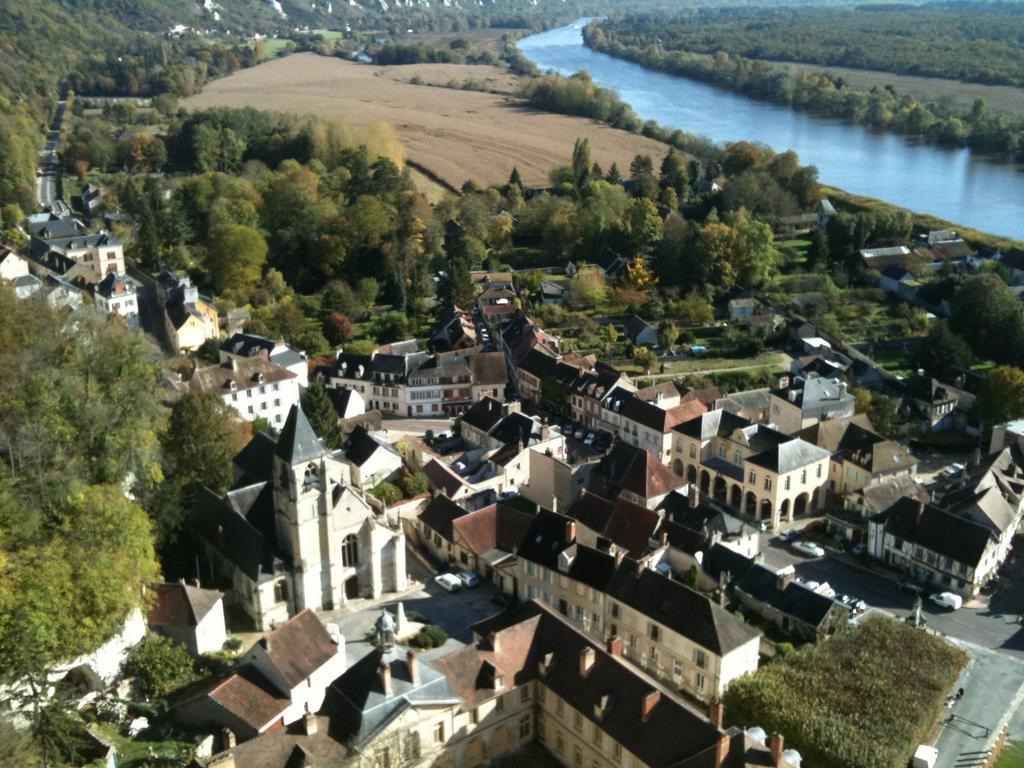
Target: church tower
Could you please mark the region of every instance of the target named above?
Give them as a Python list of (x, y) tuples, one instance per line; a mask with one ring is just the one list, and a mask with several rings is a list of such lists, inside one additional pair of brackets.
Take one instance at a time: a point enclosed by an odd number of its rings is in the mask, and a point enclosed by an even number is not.
[(325, 458), (328, 452), (298, 405), (293, 405), (276, 444), (274, 460), (274, 499), (277, 546), (292, 562), (294, 577), (289, 599), (293, 613), (308, 607), (316, 609), (323, 607), (321, 577), (323, 562), (322, 521), (327, 512), (326, 471)]

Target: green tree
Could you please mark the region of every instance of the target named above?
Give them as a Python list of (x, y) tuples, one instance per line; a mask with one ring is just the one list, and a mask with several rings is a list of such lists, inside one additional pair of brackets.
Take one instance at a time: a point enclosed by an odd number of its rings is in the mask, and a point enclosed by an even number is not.
[(313, 380), (302, 396), (302, 408), (315, 432), (329, 448), (334, 449), (342, 447), (342, 437), (338, 424), (338, 414), (323, 383)]
[(160, 698), (188, 684), (195, 678), (192, 659), (187, 650), (163, 636), (149, 632), (130, 652), (124, 666), (124, 674), (135, 679), (146, 698)]
[(403, 496), (402, 490), (397, 486), (389, 482), (381, 482), (369, 491), (371, 495), (378, 499), (388, 506), (395, 504), (402, 500)]
[(268, 250), (266, 242), (258, 231), (248, 226), (233, 224), (225, 224), (212, 231), (207, 251), (207, 267), (218, 291), (231, 289), (245, 295), (254, 288), (261, 276)]
[(406, 497), (411, 498), (426, 492), (429, 490), (429, 481), (425, 474), (421, 472), (417, 472), (404, 476), (400, 481), (401, 487)]
[(649, 374), (657, 365), (658, 361), (655, 352), (649, 347), (642, 346), (635, 348), (633, 360), (640, 368), (643, 373)]
[(944, 379), (955, 369), (964, 369), (970, 366), (974, 360), (974, 354), (966, 340), (952, 331), (946, 321), (940, 320), (933, 323), (924, 343), (914, 348), (913, 357), (915, 366), (926, 371), (931, 375)]
[(994, 368), (987, 374), (980, 387), (977, 404), (979, 417), (988, 432), (995, 426), (1024, 416), (1024, 371), (1018, 368), (1004, 365)]
[(593, 162), (592, 160), (589, 140), (585, 138), (577, 138), (574, 145), (571, 164), (571, 171), (574, 185), (578, 194), (589, 180)]
[(608, 291), (607, 281), (599, 268), (595, 267), (585, 267), (580, 269), (570, 282), (570, 294), (572, 302), (577, 306), (589, 308), (595, 308), (599, 306), (607, 299)]
[(219, 495), (227, 491), (234, 479), (233, 459), (248, 439), (248, 430), (219, 396), (213, 393), (189, 391), (172, 406), (166, 429), (160, 438), (163, 451), (165, 476), (185, 489), (189, 498), (204, 485)]

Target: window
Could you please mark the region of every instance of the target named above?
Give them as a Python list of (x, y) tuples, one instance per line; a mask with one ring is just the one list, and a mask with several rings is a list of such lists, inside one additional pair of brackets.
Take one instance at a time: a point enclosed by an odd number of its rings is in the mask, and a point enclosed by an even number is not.
[(791, 478), (787, 476), (784, 481), (784, 489), (788, 491), (789, 489), (790, 491), (791, 483)]
[(600, 630), (601, 626), (601, 615), (596, 612), (592, 612), (592, 626), (594, 630)]
[(631, 649), (635, 649), (637, 643), (637, 639), (635, 635), (631, 631), (628, 635), (628, 647)]
[(532, 729), (531, 720), (531, 715), (529, 713), (522, 715), (519, 721), (519, 735), (521, 740), (529, 738)]
[(560, 698), (556, 704), (556, 712), (559, 716), (563, 715), (564, 711), (564, 703)]
[(495, 704), (494, 711), (499, 714), (504, 712), (504, 696), (500, 696), (495, 699)]
[(748, 474), (748, 482), (755, 485), (757, 479), (756, 472), (751, 469)]
[(287, 601), (288, 593), (287, 581), (284, 578), (275, 583), (274, 588), (274, 600), (279, 603)]
[(574, 768), (583, 768), (583, 755), (580, 746), (576, 745), (574, 749)]
[(556, 751), (560, 754), (564, 754), (565, 748), (565, 742), (564, 735), (560, 730), (556, 737)]
[(682, 663), (677, 659), (673, 661), (673, 675), (677, 678), (682, 678)]
[(538, 683), (537, 696), (538, 702), (544, 703), (546, 696), (546, 690), (544, 686)]
[(614, 620), (619, 618), (619, 606), (615, 603), (611, 603), (610, 610), (611, 616)]
[(691, 444), (689, 450), (689, 455), (691, 459), (696, 458), (696, 446), (695, 444)]
[(597, 589), (590, 587), (590, 600), (595, 603), (598, 602), (599, 597), (599, 593)]
[(719, 457), (726, 460), (727, 454), (727, 446), (723, 444), (719, 446)]
[(521, 686), (520, 691), (520, 702), (524, 703), (528, 702), (530, 698), (530, 686), (528, 683)]
[(536, 576), (536, 566), (534, 563), (527, 561), (525, 564), (525, 571), (526, 575), (531, 576)]
[(595, 723), (593, 726), (593, 743), (596, 748), (600, 749), (602, 745), (603, 736), (603, 732), (599, 726)]
[(391, 768), (391, 764), (390, 747), (385, 747), (377, 753), (375, 764), (378, 768)]
[(542, 568), (542, 577), (544, 582), (550, 584), (552, 583), (552, 574), (551, 570), (546, 568)]
[(698, 668), (705, 669), (707, 665), (707, 659), (705, 651), (696, 649), (694, 651), (694, 662)]
[(357, 567), (359, 563), (358, 540), (356, 534), (349, 534), (344, 539), (342, 545), (342, 561), (344, 567)]
[(577, 711), (573, 713), (573, 726), (576, 731), (582, 732), (582, 718), (581, 713)]
[(479, 723), (479, 709), (474, 707), (469, 713), (469, 720), (470, 724), (475, 725)]
[(695, 674), (695, 686), (697, 690), (703, 690), (705, 683), (705, 676), (699, 672)]
[(822, 464), (818, 464), (817, 466), (816, 464), (816, 478), (820, 479), (822, 476)]
[(445, 738), (445, 728), (443, 720), (442, 722), (435, 723), (433, 735), (434, 744), (440, 744), (444, 742)]
[(652, 664), (657, 664), (659, 656), (658, 654), (658, 650), (656, 646), (651, 646), (650, 653), (650, 660)]
[(649, 638), (655, 642), (658, 642), (660, 638), (660, 629), (657, 625), (653, 623), (649, 623), (648, 632)]
[(616, 742), (617, 743), (613, 743), (613, 758), (617, 760), (621, 760), (622, 756), (622, 749), (620, 744)]
[(806, 469), (802, 469), (801, 472), (801, 478), (800, 480), (801, 484), (806, 484), (807, 480), (807, 473)]
[(734, 463), (738, 465), (742, 464), (742, 453), (737, 449), (734, 453)]
[(768, 491), (772, 491), (772, 481), (770, 477), (765, 477), (764, 482), (764, 490)]

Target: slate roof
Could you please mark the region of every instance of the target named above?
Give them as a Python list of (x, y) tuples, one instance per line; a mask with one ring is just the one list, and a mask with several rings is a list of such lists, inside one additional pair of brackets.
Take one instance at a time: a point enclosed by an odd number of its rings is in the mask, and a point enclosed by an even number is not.
[(655, 536), (661, 522), (658, 513), (620, 498), (614, 501), (612, 514), (602, 534), (634, 557), (641, 555), (650, 547), (650, 542)]
[(147, 615), (147, 626), (152, 627), (196, 627), (223, 597), (223, 593), (215, 590), (209, 590), (182, 583), (159, 583), (151, 586), (155, 596), (155, 600)]
[(744, 577), (735, 582), (736, 588), (757, 600), (811, 627), (818, 628), (828, 615), (835, 603), (832, 599), (817, 593), (795, 581), (791, 581), (781, 590), (778, 585), (778, 577), (775, 572), (763, 565), (755, 563)]
[(615, 556), (597, 549), (577, 544), (574, 551), (572, 560), (566, 575), (570, 578), (601, 591), (606, 591), (609, 584), (615, 573), (617, 567)]
[(417, 517), (420, 522), (425, 524), (432, 530), (440, 534), (446, 541), (454, 541), (454, 521), (470, 513), (462, 507), (444, 495), (440, 495), (433, 498)]
[(572, 518), (551, 511), (541, 510), (533, 519), (523, 539), (518, 551), (519, 556), (550, 569), (558, 569), (558, 555), (565, 549), (574, 544), (576, 539), (575, 524)]
[(624, 324), (627, 337), (631, 342), (635, 343), (639, 335), (647, 330), (656, 331), (653, 325), (645, 321), (637, 315), (633, 314)]
[[(656, 688), (620, 658), (614, 657), (580, 633), (548, 607), (533, 600), (473, 626), (474, 636), (488, 638), (493, 632), (497, 650), (486, 638), (440, 659), (435, 664), (449, 679), (455, 692), (471, 706), (494, 696), (495, 691), (482, 686), (485, 665), (501, 670), (502, 675), (518, 685), (542, 677), (544, 684), (587, 720), (593, 722), (647, 766), (694, 765), (719, 743), (723, 733), (703, 717)], [(586, 674), (581, 674), (580, 656), (587, 648), (594, 653), (594, 664)], [(643, 717), (643, 702), (657, 699), (647, 717)], [(547, 662), (545, 672), (540, 669), (542, 662)]]
[(717, 436), (727, 436), (732, 434), (735, 430), (750, 426), (751, 422), (746, 419), (722, 409), (717, 409), (694, 417), (677, 425), (673, 430), (685, 435), (703, 441), (709, 440)]
[(902, 476), (887, 479), (879, 483), (875, 483), (856, 492), (862, 498), (866, 517), (870, 517), (886, 510), (903, 497), (909, 497), (928, 503), (931, 494), (911, 476)]
[(830, 453), (799, 438), (795, 438), (787, 442), (775, 446), (755, 455), (751, 456), (747, 459), (751, 463), (779, 474), (784, 474), (807, 466), (818, 461), (830, 459)]
[(642, 568), (627, 558), (617, 570), (607, 589), (609, 597), (633, 608), (652, 620), (657, 622), (717, 655), (723, 656), (760, 637), (760, 632), (737, 618), (706, 596), (682, 584), (647, 568)]
[(344, 445), (345, 457), (352, 464), (359, 467), (363, 466), (377, 451), (384, 451), (395, 453), (394, 449), (369, 433), (365, 426), (360, 424), (355, 427), (349, 435)]
[(306, 608), (270, 632), (260, 643), (271, 663), (288, 685), (293, 688), (307, 679), (337, 654), (338, 647), (331, 638), (326, 629), (312, 609)]
[(266, 433), (259, 431), (255, 431), (252, 438), (240, 452), (233, 459), (234, 466), (241, 479), (247, 479), (251, 481), (271, 481), (273, 477), (273, 465), (277, 444), (275, 440)]
[(978, 565), (993, 535), (988, 527), (937, 507), (914, 499), (904, 497), (874, 519), (885, 518), (885, 533), (970, 566)]
[(856, 424), (850, 424), (839, 443), (836, 453), (838, 457), (846, 459), (873, 473), (881, 473), (911, 468), (917, 464), (917, 460), (906, 447), (895, 441), (889, 440)]
[(433, 459), (424, 466), (423, 471), (432, 487), (441, 491), (451, 498), (467, 485), (449, 466), (436, 459)]
[(373, 379), (372, 357), (365, 355), (359, 355), (342, 352), (338, 354), (333, 369), (333, 374), (337, 377), (352, 380), (368, 381)]
[(293, 405), (276, 442), (276, 455), (286, 462), (293, 465), (301, 462), (319, 458), (327, 452), (322, 442), (313, 429), (306, 416), (299, 405)]
[(502, 403), (492, 397), (484, 397), (468, 409), (461, 418), (463, 424), (467, 424), (487, 434), (502, 418), (504, 414)]
[[(238, 390), (243, 390), (296, 378), (296, 374), (261, 358), (257, 357), (239, 359), (212, 365), (195, 370), (189, 384), (190, 388), (194, 390), (214, 393), (222, 396), (232, 391), (231, 385), (232, 381)], [(261, 373), (264, 380), (258, 380)]]
[[(205, 487), (196, 499), (191, 515), (191, 526), (194, 532), (216, 549), (252, 581), (258, 582), (263, 578), (273, 575), (275, 559), (272, 543), (274, 539), (237, 511), (211, 491)], [(266, 500), (273, 509), (272, 487), (268, 484), (261, 484), (258, 499)]]
[(602, 535), (611, 517), (614, 507), (612, 501), (585, 489), (573, 502), (568, 511), (568, 515), (575, 519), (588, 528)]
[(716, 543), (707, 550), (701, 564), (704, 572), (717, 581), (723, 573), (728, 573), (731, 584), (742, 580), (753, 567), (755, 563), (754, 559), (745, 556), (729, 547)]
[(136, 293), (137, 289), (135, 281), (126, 276), (114, 273), (110, 273), (94, 287), (94, 291), (101, 296), (107, 299), (116, 297), (132, 295)]
[(508, 383), (508, 375), (505, 356), (500, 352), (480, 352), (467, 356), (473, 385), (498, 386)]
[(244, 357), (250, 357), (262, 354), (268, 356), (276, 345), (274, 341), (268, 338), (254, 334), (246, 333), (235, 333), (221, 344), (220, 349), (225, 352)]

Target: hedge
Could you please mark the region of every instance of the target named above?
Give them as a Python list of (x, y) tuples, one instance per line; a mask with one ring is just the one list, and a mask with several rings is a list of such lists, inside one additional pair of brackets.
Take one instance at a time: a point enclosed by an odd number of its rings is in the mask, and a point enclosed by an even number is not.
[(895, 620), (877, 617), (864, 620), (857, 628), (814, 645), (805, 646), (732, 683), (723, 698), (728, 722), (743, 727), (759, 726), (770, 733), (782, 733), (787, 745), (801, 752), (805, 764), (821, 768), (905, 768), (917, 744), (924, 743), (968, 656), (938, 637)]

